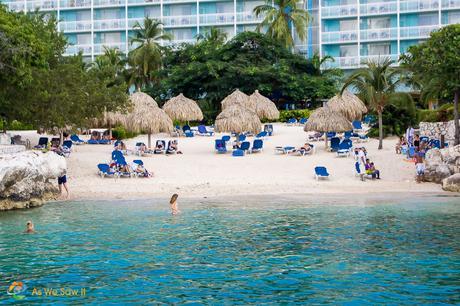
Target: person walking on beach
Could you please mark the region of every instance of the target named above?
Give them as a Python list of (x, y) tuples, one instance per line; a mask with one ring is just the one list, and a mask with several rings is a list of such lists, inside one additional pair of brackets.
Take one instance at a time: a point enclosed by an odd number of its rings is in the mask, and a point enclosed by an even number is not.
[(425, 167), (423, 159), (423, 155), (421, 152), (417, 152), (415, 155), (415, 159), (416, 175), (416, 179), (417, 183), (421, 183), (423, 181), (424, 177)]
[(32, 222), (32, 221), (29, 220), (26, 224), (26, 228), (25, 233), (35, 233), (34, 226)]
[(178, 195), (179, 194), (173, 194), (170, 200), (171, 212), (172, 215), (176, 215), (180, 213), (180, 209), (179, 211), (177, 201)]
[(68, 199), (69, 197), (69, 190), (68, 190), (66, 174), (64, 172), (64, 175), (60, 177), (58, 177), (58, 185), (60, 194), (62, 197), (63, 189), (62, 190), (63, 186), (66, 192), (66, 197), (64, 198)]

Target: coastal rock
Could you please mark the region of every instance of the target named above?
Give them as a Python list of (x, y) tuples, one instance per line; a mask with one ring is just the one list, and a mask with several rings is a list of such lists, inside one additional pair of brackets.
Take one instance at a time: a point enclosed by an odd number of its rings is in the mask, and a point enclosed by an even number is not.
[(5, 210), (21, 208), (27, 208), (41, 205), (44, 201), (52, 198), (56, 195), (58, 191), (54, 180), (66, 172), (66, 162), (64, 158), (52, 152), (44, 153), (36, 151), (28, 151), (16, 154), (1, 156), (0, 159), (0, 210)]
[(443, 190), (447, 191), (456, 192), (460, 192), (460, 173), (456, 173), (446, 178), (442, 181), (442, 186)]
[(449, 147), (448, 148), (440, 149), (435, 148), (428, 151), (426, 156), (425, 165), (426, 163), (425, 180), (427, 181), (439, 183), (442, 183), (443, 180), (452, 175), (460, 172), (460, 145)]

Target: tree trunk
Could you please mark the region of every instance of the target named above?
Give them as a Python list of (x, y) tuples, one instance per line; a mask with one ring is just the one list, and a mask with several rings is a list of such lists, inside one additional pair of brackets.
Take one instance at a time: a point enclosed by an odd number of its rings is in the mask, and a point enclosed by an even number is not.
[(325, 139), (325, 148), (327, 152), (328, 146), (328, 141), (327, 132), (324, 133)]
[(148, 148), (151, 149), (151, 135), (149, 132), (148, 137)]
[(455, 135), (455, 139), (454, 144), (457, 145), (460, 143), (460, 136), (459, 121), (459, 117), (458, 104), (460, 97), (460, 89), (458, 89), (455, 91), (454, 98), (454, 119)]
[(61, 128), (59, 131), (60, 141), (60, 145), (64, 144), (63, 143), (64, 138), (63, 134), (63, 130)]
[(383, 147), (383, 124), (382, 111), (380, 110), (378, 110), (378, 116), (379, 134), (379, 144), (378, 148), (380, 151)]
[(112, 141), (112, 127), (110, 121), (108, 125), (109, 136), (109, 140)]

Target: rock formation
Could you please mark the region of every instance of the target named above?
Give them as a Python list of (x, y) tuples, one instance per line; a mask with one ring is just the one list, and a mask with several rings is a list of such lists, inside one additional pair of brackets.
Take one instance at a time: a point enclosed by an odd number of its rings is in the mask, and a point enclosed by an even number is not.
[(432, 149), (427, 152), (426, 157), (426, 165), (425, 180), (430, 182), (443, 183), (443, 190), (452, 191), (460, 192), (460, 145), (443, 149)]
[(34, 207), (42, 205), (45, 201), (56, 197), (58, 193), (56, 178), (64, 174), (67, 168), (65, 158), (52, 152), (44, 153), (37, 151), (27, 151), (20, 153), (0, 156), (0, 211), (5, 210)]

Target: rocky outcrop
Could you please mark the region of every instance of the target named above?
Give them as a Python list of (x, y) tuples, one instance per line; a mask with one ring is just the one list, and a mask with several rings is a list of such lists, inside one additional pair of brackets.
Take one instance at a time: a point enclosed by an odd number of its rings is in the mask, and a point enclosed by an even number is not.
[(420, 130), (420, 136), (426, 136), (433, 139), (441, 139), (441, 135), (444, 135), (445, 141), (449, 142), (453, 142), (455, 137), (455, 133), (454, 120), (446, 122), (420, 122), (419, 126)]
[(444, 190), (452, 191), (460, 189), (458, 178), (460, 171), (460, 145), (456, 146), (443, 149), (432, 149), (427, 152), (425, 161), (426, 167), (425, 176), (425, 180), (438, 183), (442, 183)]
[(55, 179), (65, 173), (66, 169), (66, 162), (64, 158), (52, 152), (45, 153), (34, 151), (28, 151), (16, 154), (0, 156), (0, 210), (4, 210), (24, 208), (28, 208), (42, 205), (45, 201), (54, 198), (58, 192)]
[(454, 192), (460, 192), (460, 173), (455, 173), (442, 181), (442, 186), (443, 190)]

